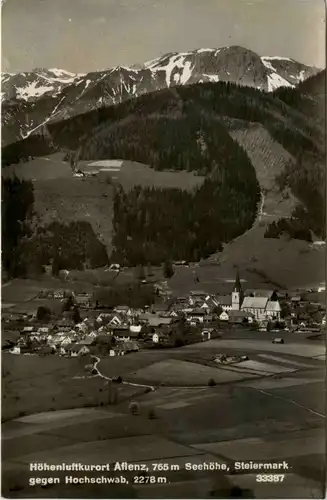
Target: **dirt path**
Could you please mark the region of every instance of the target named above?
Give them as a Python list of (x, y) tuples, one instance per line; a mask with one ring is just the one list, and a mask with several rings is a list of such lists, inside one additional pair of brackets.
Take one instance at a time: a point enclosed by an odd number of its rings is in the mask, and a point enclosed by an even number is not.
[[(99, 364), (101, 360), (99, 357), (95, 356), (92, 358), (96, 360), (95, 361), (92, 370), (96, 370), (97, 374), (92, 376), (99, 376), (99, 377), (109, 381), (113, 381), (115, 377), (108, 377), (102, 374), (98, 367)], [(150, 385), (144, 384), (135, 383), (124, 381), (122, 381), (122, 384), (131, 386), (147, 388), (154, 392), (155, 388), (155, 387)]]

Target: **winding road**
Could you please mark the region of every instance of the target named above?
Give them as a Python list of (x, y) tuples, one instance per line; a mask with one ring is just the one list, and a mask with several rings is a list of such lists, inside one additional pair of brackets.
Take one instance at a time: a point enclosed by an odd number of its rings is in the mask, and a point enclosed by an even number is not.
[[(99, 377), (104, 379), (108, 381), (112, 381), (116, 378), (114, 377), (108, 377), (102, 374), (99, 369), (98, 366), (101, 360), (98, 356), (93, 356), (93, 359), (95, 359), (95, 362), (92, 368), (92, 372), (95, 368), (97, 374), (92, 376), (96, 377), (99, 376)], [(120, 382), (125, 385), (133, 386), (138, 387), (143, 387), (149, 389), (154, 392), (155, 388), (156, 387), (149, 385), (145, 384), (141, 384), (124, 381)], [(83, 377), (81, 378), (85, 378), (87, 377)]]

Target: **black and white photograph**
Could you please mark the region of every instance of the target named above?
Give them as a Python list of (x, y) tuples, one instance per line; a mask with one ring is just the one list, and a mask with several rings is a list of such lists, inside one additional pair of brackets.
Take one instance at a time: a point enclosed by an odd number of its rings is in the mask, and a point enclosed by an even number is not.
[(326, 182), (326, 7), (323, 0), (1, 0), (1, 264), (1, 379), (1, 496), (12, 499), (229, 499), (324, 499), (326, 494)]

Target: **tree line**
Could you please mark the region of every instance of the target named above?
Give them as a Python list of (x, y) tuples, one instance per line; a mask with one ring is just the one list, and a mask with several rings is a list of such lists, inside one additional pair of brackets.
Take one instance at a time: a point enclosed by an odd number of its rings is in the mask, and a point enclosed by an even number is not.
[(11, 178), (2, 178), (2, 267), (10, 278), (32, 274), (39, 274), (43, 272), (46, 265), (52, 265), (52, 272), (56, 277), (61, 269), (82, 269), (86, 266), (91, 268), (105, 266), (109, 261), (105, 245), (98, 239), (90, 223), (83, 221), (77, 221), (66, 223), (55, 221), (43, 226), (36, 226), (34, 215), (34, 191), (32, 182), (20, 179), (15, 176)]

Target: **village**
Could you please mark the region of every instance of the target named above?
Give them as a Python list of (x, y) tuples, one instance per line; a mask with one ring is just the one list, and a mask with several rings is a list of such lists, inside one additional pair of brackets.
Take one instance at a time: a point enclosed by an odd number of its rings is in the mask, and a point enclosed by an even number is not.
[(93, 293), (77, 293), (64, 289), (40, 291), (38, 298), (41, 300), (47, 298), (55, 299), (61, 303), (61, 311), (54, 316), (48, 308), (41, 305), (30, 313), (16, 314), (6, 311), (2, 313), (4, 330), (17, 333), (4, 343), (3, 350), (12, 354), (21, 355), (54, 355), (73, 357), (86, 355), (101, 356), (120, 356), (143, 349), (175, 348), (216, 338), (228, 337), (228, 332), (252, 330), (260, 338), (260, 333), (270, 331), (277, 335), (272, 341), (283, 343), (283, 337), (289, 332), (307, 333), (312, 336), (320, 336), (325, 326), (325, 307), (319, 291), (302, 294), (272, 290), (245, 289), (237, 272), (235, 283), (231, 285), (231, 293), (224, 295), (212, 294), (199, 290), (190, 291), (188, 295), (174, 298), (165, 293), (159, 294), (155, 304), (137, 309), (123, 304), (110, 308), (100, 304)]

